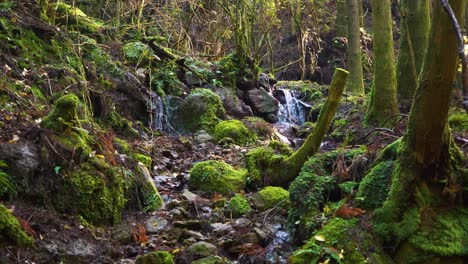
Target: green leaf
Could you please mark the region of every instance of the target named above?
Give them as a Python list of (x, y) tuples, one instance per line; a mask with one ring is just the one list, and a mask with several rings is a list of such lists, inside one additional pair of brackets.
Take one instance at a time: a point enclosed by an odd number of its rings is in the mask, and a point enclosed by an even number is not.
[(54, 167), (54, 171), (57, 175), (61, 169), (61, 167), (60, 166), (56, 166)]

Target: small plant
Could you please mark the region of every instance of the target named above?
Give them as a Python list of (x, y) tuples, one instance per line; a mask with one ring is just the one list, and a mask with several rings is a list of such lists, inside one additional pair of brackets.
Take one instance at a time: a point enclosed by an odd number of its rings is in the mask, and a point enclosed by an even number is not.
[(7, 173), (2, 170), (8, 167), (5, 161), (1, 160), (0, 161), (0, 197), (6, 197), (11, 198), (11, 197), (16, 195), (17, 191), (15, 185), (12, 183), (11, 178)]

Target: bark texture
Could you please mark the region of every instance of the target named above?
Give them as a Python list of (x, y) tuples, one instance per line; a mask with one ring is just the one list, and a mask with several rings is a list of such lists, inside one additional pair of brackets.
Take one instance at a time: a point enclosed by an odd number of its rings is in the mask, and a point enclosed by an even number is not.
[(348, 37), (347, 64), (348, 64), (349, 75), (346, 89), (348, 93), (357, 94), (364, 94), (363, 72), (362, 65), (361, 51), (360, 38), (360, 27), (359, 0), (347, 0), (347, 11), (348, 13), (347, 20), (348, 29), (347, 27)]
[(347, 23), (346, 19), (347, 13), (346, 8), (346, 1), (348, 0), (336, 0), (336, 5), (337, 11), (335, 23), (336, 33), (336, 37), (346, 37), (347, 35)]
[(427, 46), (430, 28), (430, 0), (420, 0), (416, 1), (408, 0), (401, 0), (401, 7), (402, 17), (400, 26), (401, 32), (399, 47), (399, 53), (397, 67), (397, 86), (399, 103), (404, 106), (410, 106), (416, 89), (418, 76), (420, 72)]
[[(398, 113), (397, 99), (396, 76), (394, 59), (393, 46), (392, 21), (391, 10), (391, 0), (372, 0), (372, 7), (374, 50), (374, 78), (371, 90), (370, 100), (368, 110), (366, 116), (366, 123), (370, 125), (380, 126), (384, 125), (384, 121)], [(386, 122), (385, 126), (391, 126), (391, 122)]]

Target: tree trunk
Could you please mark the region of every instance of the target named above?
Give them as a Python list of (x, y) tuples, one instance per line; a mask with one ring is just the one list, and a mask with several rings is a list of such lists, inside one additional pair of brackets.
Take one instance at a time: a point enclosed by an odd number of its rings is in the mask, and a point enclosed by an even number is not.
[[(456, 198), (462, 196), (463, 188), (467, 180), (467, 171), (461, 167), (463, 156), (455, 145), (447, 121), (453, 84), (458, 64), (457, 43), (456, 36), (448, 16), (442, 8), (440, 1), (436, 1), (434, 7), (429, 42), (409, 118), (407, 130), (399, 147), (399, 155), (393, 176), (392, 183), (388, 197), (382, 208), (375, 213), (374, 228), (388, 247), (399, 250), (396, 252), (397, 260), (414, 256), (407, 253), (415, 254), (420, 253), (419, 257), (424, 258), (431, 254), (437, 256), (460, 256), (465, 254), (455, 247), (438, 247), (437, 243), (443, 240), (462, 248), (464, 240), (458, 241), (456, 237), (466, 237), (468, 231), (459, 226), (455, 217), (449, 217), (454, 213), (453, 209), (457, 207)], [(464, 0), (451, 0), (449, 4), (461, 20), (465, 4)], [(457, 234), (447, 233), (446, 229), (455, 230), (462, 230)], [(434, 263), (426, 259), (421, 262), (411, 258), (417, 263)], [(460, 222), (466, 221), (467, 214), (462, 214), (458, 217), (465, 217)], [(439, 263), (462, 263), (449, 261)], [(423, 243), (417, 243), (413, 241), (423, 241)]]
[(398, 112), (397, 100), (396, 77), (393, 48), (392, 22), (391, 11), (391, 0), (372, 0), (372, 7), (374, 50), (374, 77), (368, 110), (366, 114), (366, 123), (370, 125), (381, 126), (391, 126), (392, 122), (387, 122), (383, 124), (389, 118), (396, 115)]
[(399, 103), (406, 107), (410, 106), (416, 89), (418, 76), (421, 69), (424, 56), (426, 51), (430, 28), (430, 0), (421, 0), (417, 1), (407, 0), (401, 0), (401, 7), (402, 17), (400, 26), (401, 32), (399, 52), (397, 67), (397, 86)]
[(285, 186), (295, 178), (299, 173), (302, 167), (307, 160), (319, 150), (322, 141), (329, 127), (330, 122), (333, 118), (339, 103), (345, 86), (348, 73), (348, 71), (338, 68), (335, 71), (329, 91), (328, 98), (320, 112), (317, 124), (312, 134), (309, 135), (303, 145), (288, 158), (273, 160), (269, 167), (269, 171), (271, 172), (271, 179), (267, 180), (273, 185)]
[(350, 73), (348, 78), (347, 87), (347, 91), (353, 94), (364, 94), (363, 71), (362, 67), (361, 48), (360, 42), (359, 15), (359, 0), (347, 0), (347, 13), (348, 11), (347, 20), (348, 43), (347, 54), (347, 61), (348, 69)]
[(363, 4), (363, 0), (358, 0), (358, 4), (359, 18), (359, 27), (364, 27), (364, 21)]
[(335, 23), (336, 31), (336, 37), (346, 37), (347, 35), (347, 23), (346, 19), (347, 13), (346, 8), (346, 1), (348, 0), (336, 0), (336, 8), (337, 10)]

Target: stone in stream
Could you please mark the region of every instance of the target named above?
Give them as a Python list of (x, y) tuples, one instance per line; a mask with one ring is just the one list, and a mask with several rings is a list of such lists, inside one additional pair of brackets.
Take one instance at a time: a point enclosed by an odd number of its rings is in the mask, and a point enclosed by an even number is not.
[(217, 255), (217, 251), (218, 251), (215, 245), (205, 242), (202, 241), (195, 243), (186, 248), (184, 252), (188, 259), (190, 259), (194, 260), (206, 257), (213, 255)]
[(279, 109), (279, 102), (272, 96), (268, 92), (263, 89), (255, 89), (247, 91), (245, 95), (247, 104), (251, 106), (255, 114), (264, 118), (268, 121), (273, 123), (277, 121), (276, 115)]

